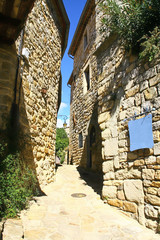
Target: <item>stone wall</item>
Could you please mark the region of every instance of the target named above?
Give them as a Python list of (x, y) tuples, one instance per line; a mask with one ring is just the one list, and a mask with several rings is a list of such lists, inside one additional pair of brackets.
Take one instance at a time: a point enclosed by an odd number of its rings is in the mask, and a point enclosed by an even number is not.
[(6, 130), (6, 128), (8, 124), (9, 121), (11, 108), (14, 97), (14, 91), (16, 74), (17, 62), (17, 58), (16, 49), (14, 45), (13, 46), (9, 46), (4, 44), (1, 44), (0, 47), (0, 130)]
[[(73, 75), (72, 92), (70, 114), (71, 118), (70, 119), (70, 162), (74, 164), (78, 164), (84, 167), (88, 167), (89, 161), (89, 144), (90, 140), (88, 135), (93, 125), (96, 130), (96, 145), (95, 147), (96, 157), (93, 162), (92, 169), (100, 171), (101, 169), (101, 160), (100, 162), (101, 154), (101, 144), (99, 143), (100, 139), (99, 128), (97, 120), (97, 81), (95, 72), (96, 70), (96, 57), (92, 54), (95, 50), (95, 42), (96, 36), (95, 27), (95, 11), (89, 19), (84, 32), (88, 37), (88, 45), (84, 50), (84, 34), (80, 42), (77, 50), (74, 57), (74, 66)], [(89, 66), (91, 86), (89, 90), (85, 94), (84, 89), (84, 70)], [(83, 146), (79, 148), (79, 134), (82, 133), (83, 139)]]
[[(101, 130), (102, 146), (102, 153), (103, 163), (102, 168), (104, 176), (102, 196), (105, 201), (111, 205), (119, 208), (124, 211), (130, 216), (136, 219), (142, 224), (154, 230), (159, 231), (160, 199), (159, 189), (160, 183), (159, 173), (160, 165), (159, 159), (160, 149), (159, 145), (160, 137), (160, 133), (159, 122), (160, 118), (159, 113), (160, 109), (159, 100), (160, 68), (160, 59), (151, 63), (143, 62), (139, 62), (138, 55), (126, 54), (121, 46), (120, 47), (116, 36), (112, 35), (108, 32), (104, 40), (104, 35), (97, 34), (96, 42), (97, 69), (98, 81), (98, 122)], [(152, 114), (152, 121), (154, 145), (154, 149), (143, 149), (131, 152), (130, 149), (128, 122), (123, 120), (144, 112), (146, 108), (155, 109)], [(99, 6), (97, 4), (96, 13), (97, 33), (101, 23), (102, 14), (99, 10)]]
[[(123, 48), (120, 47), (116, 36), (108, 33), (101, 35), (99, 31), (101, 23), (102, 14), (98, 5), (99, 1), (96, 1), (96, 10), (94, 14), (94, 28), (91, 28), (93, 37), (85, 57), (83, 47), (83, 38), (78, 46), (75, 54), (73, 75), (76, 74), (76, 80), (72, 82), (71, 122), (70, 131), (70, 142), (71, 154), (70, 159), (74, 163), (87, 167), (87, 162), (89, 158), (89, 147), (88, 149), (90, 128), (92, 125), (96, 125), (96, 130), (99, 137), (96, 145), (99, 149), (96, 153), (96, 169), (102, 169), (103, 173), (103, 186), (102, 197), (107, 203), (120, 209), (128, 215), (136, 219), (142, 224), (156, 231), (160, 231), (159, 221), (160, 213), (160, 194), (159, 190), (160, 184), (160, 88), (160, 61), (159, 59), (151, 63), (144, 62), (140, 62), (137, 55), (126, 54)], [(143, 113), (146, 108), (155, 109), (152, 113), (153, 117), (153, 121), (152, 125), (153, 129), (154, 149), (143, 149), (131, 152), (129, 139), (128, 122), (124, 120), (137, 114)], [(83, 95), (83, 81), (82, 74), (88, 58), (91, 62), (92, 82), (92, 88)], [(81, 131), (84, 133), (84, 143), (83, 148), (78, 148), (78, 138)]]
[[(61, 76), (60, 69), (62, 53), (61, 38), (60, 31), (57, 24), (57, 13), (51, 13), (45, 1), (37, 0), (31, 13), (28, 17), (25, 28), (24, 40), (22, 53), (25, 53), (29, 55), (28, 60), (29, 67), (26, 66), (23, 73), (22, 82), (20, 113), (20, 121), (23, 138), (22, 145), (24, 159), (28, 162), (35, 166), (38, 178), (41, 185), (53, 181), (55, 166), (55, 150), (56, 128), (58, 105), (58, 94)], [(16, 44), (19, 45), (19, 40)]]
[[(118, 207), (136, 219), (141, 223), (152, 229), (157, 230), (157, 224), (159, 219), (160, 209), (160, 199), (159, 188), (160, 184), (159, 179), (160, 170), (159, 157), (160, 153), (159, 142), (160, 138), (159, 125), (159, 114), (160, 108), (159, 103), (160, 61), (158, 60), (153, 63), (140, 63), (135, 55), (124, 55), (123, 50), (119, 48), (116, 40), (106, 49), (102, 48), (102, 52), (97, 55), (98, 69), (106, 69), (99, 73), (99, 88), (98, 93), (99, 107), (98, 111), (99, 115), (98, 121), (101, 129), (102, 143), (103, 171), (104, 175), (103, 192), (103, 197), (111, 205)], [(125, 119), (144, 112), (147, 106), (153, 109), (157, 109), (153, 113), (153, 128), (154, 148), (138, 150), (131, 152), (130, 147), (128, 125), (128, 121), (124, 121)]]

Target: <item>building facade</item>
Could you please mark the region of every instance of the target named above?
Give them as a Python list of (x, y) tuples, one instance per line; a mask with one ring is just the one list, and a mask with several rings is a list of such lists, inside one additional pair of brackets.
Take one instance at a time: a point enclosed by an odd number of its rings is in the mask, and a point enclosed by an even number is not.
[[(14, 47), (15, 55), (10, 58), (10, 62), (14, 57), (15, 64), (12, 68), (14, 73), (14, 77), (6, 87), (9, 88), (9, 99), (6, 103), (8, 107), (8, 114), (10, 114), (13, 103), (12, 94), (14, 99), (14, 123), (19, 132), (20, 151), (23, 158), (26, 163), (36, 170), (37, 175), (40, 185), (43, 185), (53, 181), (53, 177), (55, 172), (55, 149), (56, 129), (57, 113), (61, 99), (61, 73), (60, 68), (63, 55), (67, 45), (69, 28), (69, 20), (62, 1), (50, 0), (36, 0), (31, 12), (28, 16), (22, 32), (16, 42), (16, 48)], [(6, 119), (6, 125), (3, 120), (3, 129), (7, 128), (8, 115)], [(19, 61), (17, 62), (17, 52)]]
[(82, 14), (81, 20), (82, 22), (79, 26), (78, 30), (72, 42), (69, 52), (74, 58), (74, 67), (73, 72), (69, 81), (69, 84), (71, 84), (71, 104), (70, 109), (71, 113), (70, 124), (70, 162), (82, 165), (84, 167), (88, 167), (100, 172), (102, 164), (101, 161), (101, 141), (99, 128), (98, 121), (98, 115), (97, 108), (98, 110), (97, 93), (97, 80), (95, 72), (96, 72), (96, 57), (92, 54), (95, 52), (96, 48), (95, 42), (96, 38), (96, 22), (95, 1), (88, 1)]
[[(55, 170), (55, 148), (56, 132), (57, 114), (61, 99), (61, 62), (67, 43), (69, 27), (69, 21), (63, 5), (62, 1), (47, 1), (38, 0), (35, 3), (31, 13), (28, 17), (24, 30), (24, 34), (22, 54), (27, 52), (29, 68), (25, 67), (22, 78), (22, 85), (20, 111), (20, 122), (22, 133), (24, 137), (25, 143), (23, 147), (23, 156), (28, 157), (27, 162), (34, 163), (40, 184), (45, 184), (53, 181)], [(27, 150), (32, 149), (32, 152)]]
[(8, 123), (10, 113), (12, 104), (14, 100), (14, 93), (15, 83), (17, 64), (17, 55), (16, 48), (14, 44), (16, 39), (20, 33), (21, 29), (22, 29), (27, 17), (33, 6), (35, 0), (27, 0), (24, 5), (21, 0), (18, 4), (16, 1), (3, 0), (0, 4), (0, 13), (1, 17), (0, 22), (0, 128), (1, 134), (5, 130)]
[[(104, 201), (113, 206), (117, 207), (128, 215), (136, 219), (142, 224), (156, 231), (159, 231), (160, 199), (160, 194), (159, 190), (160, 182), (160, 129), (159, 125), (160, 121), (159, 113), (160, 109), (159, 101), (160, 71), (160, 60), (157, 59), (151, 63), (143, 62), (138, 61), (138, 56), (126, 53), (119, 44), (116, 36), (106, 33), (106, 35), (101, 35), (99, 31), (101, 23), (102, 13), (99, 7), (98, 1), (87, 1), (86, 5), (82, 14), (69, 50), (69, 54), (74, 56), (74, 69), (68, 84), (71, 84), (71, 105), (70, 128), (70, 162), (76, 164), (94, 171), (102, 171), (103, 175), (103, 184), (102, 197)], [(131, 145), (128, 123), (135, 119), (145, 120), (145, 117), (152, 118), (152, 130), (154, 145), (153, 147), (140, 147), (133, 151)], [(93, 9), (90, 11), (91, 2), (93, 3)], [(138, 132), (134, 126), (132, 132)]]

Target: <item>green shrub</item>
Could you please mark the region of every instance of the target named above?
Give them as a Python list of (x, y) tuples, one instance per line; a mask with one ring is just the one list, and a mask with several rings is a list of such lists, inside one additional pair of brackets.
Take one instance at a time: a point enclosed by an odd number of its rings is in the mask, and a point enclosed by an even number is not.
[(118, 4), (116, 0), (105, 0), (100, 5), (104, 13), (104, 17), (102, 20), (102, 31), (106, 31), (106, 29), (110, 29), (111, 32), (119, 34), (118, 35), (122, 45), (124, 46), (126, 50), (134, 49), (140, 51), (140, 46), (143, 41), (148, 39), (144, 39), (144, 35), (148, 34), (148, 37), (150, 37), (154, 28), (160, 24), (160, 0), (121, 0), (122, 4)]
[(59, 150), (59, 153), (58, 151), (57, 155), (60, 159), (60, 162), (62, 165), (65, 160), (65, 150)]
[(64, 149), (69, 145), (69, 141), (66, 131), (65, 133), (65, 129), (61, 128), (57, 128), (56, 133), (56, 157), (57, 155), (60, 159), (60, 162), (63, 163), (65, 159), (65, 153)]
[(146, 59), (150, 61), (152, 61), (155, 57), (159, 55), (160, 51), (160, 30), (157, 26), (153, 31), (148, 34), (150, 35), (144, 35), (142, 39), (143, 40), (144, 40), (141, 44), (142, 49), (143, 49), (140, 54), (140, 59)]
[(14, 154), (11, 154), (7, 152), (7, 148), (6, 144), (0, 144), (0, 219), (5, 218), (11, 217), (15, 217), (18, 213), (20, 210), (24, 209), (26, 205), (28, 200), (34, 195), (40, 194), (39, 193), (37, 180), (35, 176), (35, 175), (32, 170), (31, 170), (26, 166), (25, 166), (18, 153)]

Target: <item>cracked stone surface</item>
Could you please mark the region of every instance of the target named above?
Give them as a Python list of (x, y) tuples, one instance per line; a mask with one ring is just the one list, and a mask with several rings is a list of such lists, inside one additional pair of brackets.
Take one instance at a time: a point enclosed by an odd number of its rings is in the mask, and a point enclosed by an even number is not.
[[(64, 165), (58, 169), (55, 182), (50, 184), (43, 189), (46, 195), (41, 197), (36, 198), (36, 201), (32, 203), (29, 209), (22, 212), (21, 214), (21, 218), (23, 229), (24, 238), (22, 239), (29, 240), (90, 240), (88, 239), (97, 240), (160, 240), (160, 235), (155, 233), (139, 224), (138, 222), (126, 216), (114, 208), (103, 203), (98, 194), (81, 179), (79, 173), (76, 168), (76, 166), (70, 166)], [(10, 230), (13, 238), (5, 238), (5, 240), (18, 240), (22, 238), (15, 236), (15, 230)], [(71, 196), (74, 193), (82, 193), (86, 194), (86, 197), (79, 198), (75, 198)]]

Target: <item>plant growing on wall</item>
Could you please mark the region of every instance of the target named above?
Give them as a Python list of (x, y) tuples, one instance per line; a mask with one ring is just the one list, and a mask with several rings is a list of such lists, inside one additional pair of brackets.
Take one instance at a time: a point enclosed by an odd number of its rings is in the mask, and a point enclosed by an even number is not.
[(69, 140), (66, 132), (64, 128), (57, 128), (56, 131), (56, 156), (60, 158), (61, 162), (63, 162), (65, 157), (65, 151), (64, 153), (65, 148), (69, 145)]
[(0, 143), (0, 219), (5, 218), (11, 217), (15, 217), (21, 209), (22, 210), (26, 206), (29, 199), (34, 195), (39, 195), (40, 193), (37, 180), (33, 171), (27, 167), (21, 159), (18, 153), (11, 153), (8, 151), (7, 144), (3, 143)]
[(148, 61), (152, 61), (155, 57), (159, 55), (160, 51), (160, 28), (156, 27), (155, 27), (153, 31), (148, 34), (144, 35), (142, 38), (143, 42), (141, 44), (143, 50), (140, 53), (140, 58), (142, 59), (146, 58), (150, 60)]
[[(101, 31), (109, 30), (114, 33), (117, 33), (122, 44), (126, 50), (140, 50), (141, 46), (144, 52), (145, 49), (145, 54), (143, 53), (140, 58), (146, 57), (150, 60), (155, 56), (157, 52), (154, 47), (152, 49), (147, 46), (149, 42), (153, 42), (153, 46), (154, 45), (160, 49), (158, 44), (159, 40), (158, 35), (154, 34), (154, 30), (160, 23), (160, 0), (123, 0), (119, 1), (115, 0), (105, 0), (100, 4), (101, 8), (104, 13), (104, 16), (102, 20), (102, 27)], [(151, 52), (151, 58), (149, 57)]]

